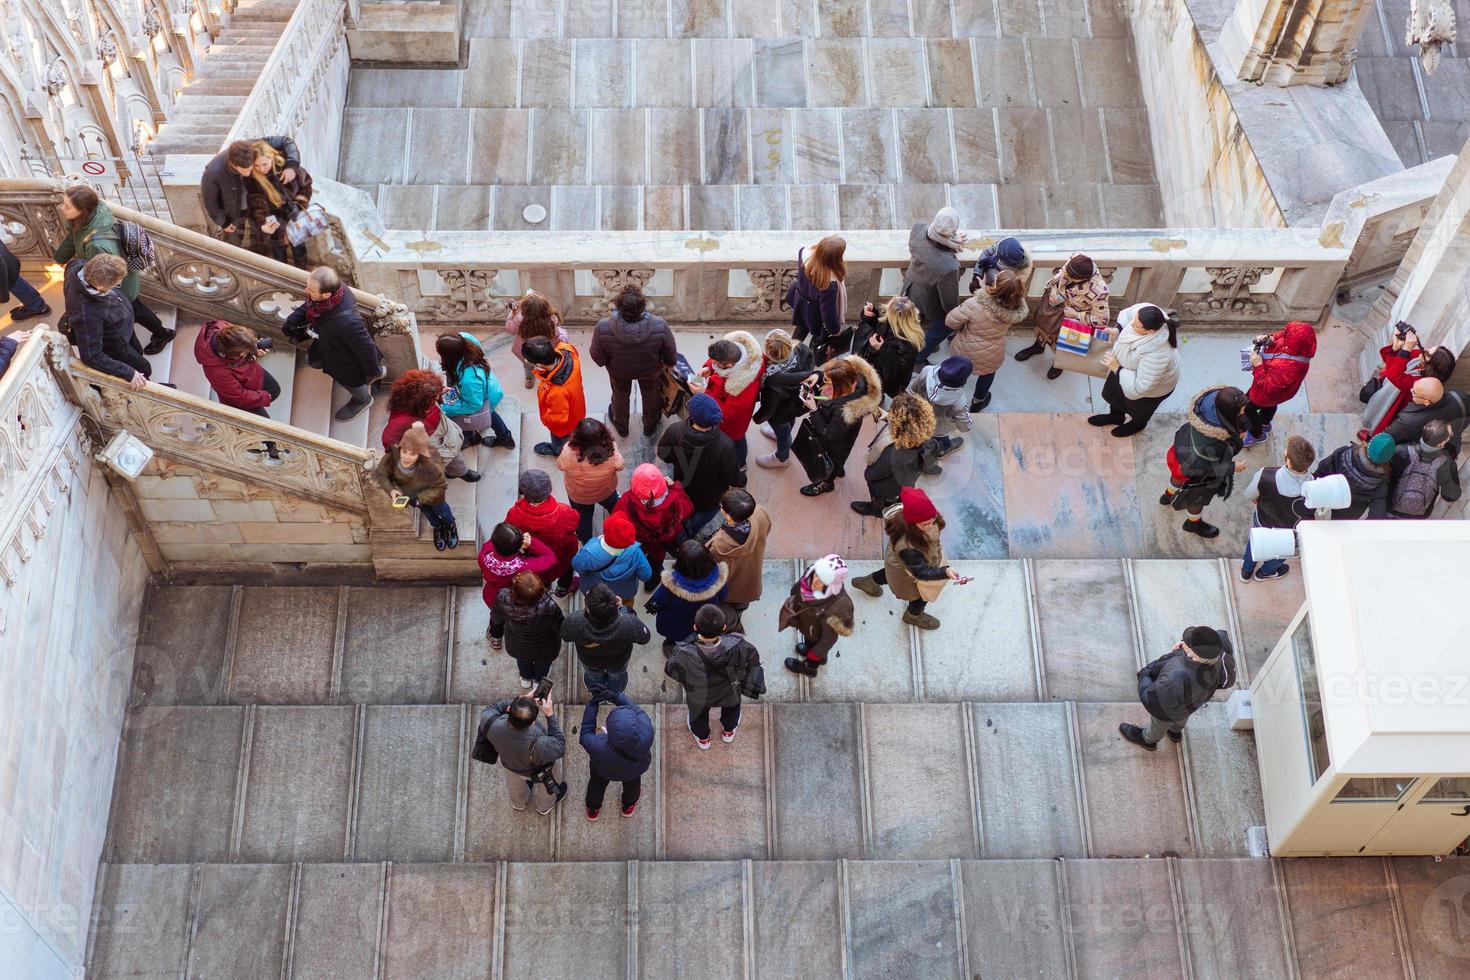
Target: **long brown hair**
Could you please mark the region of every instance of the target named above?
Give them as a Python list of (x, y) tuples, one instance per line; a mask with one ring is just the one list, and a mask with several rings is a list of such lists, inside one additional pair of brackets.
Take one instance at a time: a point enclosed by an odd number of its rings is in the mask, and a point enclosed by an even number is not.
[(805, 273), (817, 289), (825, 290), (835, 281), (845, 281), (846, 273), (844, 258), (846, 243), (844, 239), (838, 236), (827, 236), (816, 243), (806, 254), (803, 264)]
[(1008, 309), (1015, 309), (1023, 304), (1025, 293), (1024, 285), (1019, 276), (1009, 270), (1002, 269), (997, 272), (991, 285), (986, 287), (988, 294), (1002, 306)]
[(833, 397), (840, 397), (855, 390), (859, 377), (859, 372), (852, 364), (847, 354), (833, 359), (822, 365), (821, 369), (824, 379), (832, 385)]
[(98, 195), (92, 188), (82, 184), (78, 184), (67, 188), (64, 193), (71, 205), (80, 212), (80, 216), (71, 223), (72, 230), (80, 229), (86, 226), (92, 219), (99, 203)]
[(489, 366), (482, 347), (478, 342), (473, 342), (456, 333), (442, 335), (436, 340), (435, 347), (440, 359), (440, 364), (446, 375), (452, 378), (460, 378), (468, 368), (479, 367), (489, 372)]
[[(897, 549), (906, 547), (925, 552), (932, 546), (933, 538), (918, 526), (907, 521), (899, 509), (885, 522), (885, 529), (891, 546)], [(942, 516), (936, 515), (934, 521), (935, 531), (942, 531), (946, 525)]]
[(221, 357), (229, 361), (237, 361), (255, 358), (259, 352), (258, 337), (252, 329), (241, 325), (229, 324), (220, 329), (216, 336), (216, 345)]
[(520, 302), (521, 322), (518, 333), (522, 341), (538, 337), (543, 337), (555, 343), (556, 332), (560, 319), (558, 312), (550, 300), (538, 293), (530, 292)]

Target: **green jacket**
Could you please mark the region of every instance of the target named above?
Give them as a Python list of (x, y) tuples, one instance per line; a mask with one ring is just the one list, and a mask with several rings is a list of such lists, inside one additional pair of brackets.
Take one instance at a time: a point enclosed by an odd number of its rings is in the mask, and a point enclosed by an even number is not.
[[(71, 229), (53, 254), (53, 260), (64, 266), (74, 257), (87, 261), (99, 254), (110, 254), (125, 258), (116, 219), (106, 202), (99, 202), (91, 218), (81, 229)], [(139, 293), (140, 284), (138, 272), (130, 270), (125, 277), (120, 288), (129, 300), (135, 300)]]

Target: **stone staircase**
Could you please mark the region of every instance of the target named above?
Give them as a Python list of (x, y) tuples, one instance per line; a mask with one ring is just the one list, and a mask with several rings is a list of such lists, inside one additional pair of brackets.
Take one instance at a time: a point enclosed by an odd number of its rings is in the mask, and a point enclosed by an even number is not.
[[(1115, 723), (1141, 714), (1126, 697), (1134, 666), (1187, 617), (1231, 617), (1238, 600), (1218, 561), (1127, 563), (1121, 593), (1085, 589), (1092, 563), (963, 562), (972, 592), (941, 599), (942, 632), (918, 635), (897, 622), (899, 603), (858, 597), (859, 630), (814, 682), (779, 668), (791, 637), (774, 635), (775, 609), (797, 563), (770, 562), (765, 596), (745, 616), (769, 669), (770, 697), (746, 708), (736, 741), (697, 751), (653, 644), (634, 653), (632, 691), (655, 717), (655, 756), (635, 818), (586, 821), (579, 802), (586, 778), (573, 654), (564, 653), (552, 675), (561, 693), (571, 795), (549, 818), (508, 809), (501, 775), (467, 758), (479, 706), (517, 691), (512, 661), (487, 649), (478, 588), (154, 587), (147, 600), (88, 957), (88, 975), (504, 977), (530, 971), (549, 976), (743, 976), (1106, 977), (1457, 976), (1458, 960), (1437, 931), (1444, 913), (1431, 897), (1465, 872), (1465, 861), (1248, 859), (1244, 827), (1262, 822), (1251, 736), (1227, 729), (1219, 702), (1194, 719), (1181, 746), (1146, 755), (1117, 739)], [(1094, 598), (1086, 609), (1025, 588), (1038, 575), (1071, 577), (1063, 594)], [(1259, 619), (1240, 644), (1247, 675), (1278, 626)]]
[(195, 79), (183, 90), (168, 121), (160, 127), (158, 138), (149, 145), (150, 152), (160, 160), (170, 154), (217, 154), (297, 4), (283, 0), (242, 0), (203, 58)]

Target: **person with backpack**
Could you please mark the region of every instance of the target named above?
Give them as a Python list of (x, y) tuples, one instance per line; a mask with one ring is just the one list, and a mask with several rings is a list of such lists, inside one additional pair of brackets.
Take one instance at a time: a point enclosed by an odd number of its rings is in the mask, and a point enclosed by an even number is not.
[[(942, 456), (935, 433), (935, 416), (930, 402), (906, 391), (894, 399), (866, 452), (864, 473), (869, 499), (850, 502), (851, 511), (866, 517), (881, 517), (885, 509), (895, 503), (904, 488), (914, 487), (921, 473), (936, 474), (941, 471), (936, 461)], [(920, 374), (920, 379), (933, 370), (932, 366)]]
[(572, 562), (573, 569), (580, 574), (582, 591), (587, 591), (600, 582), (606, 584), (626, 605), (631, 605), (640, 583), (648, 581), (652, 576), (652, 569), (636, 539), (632, 523), (626, 517), (614, 512), (605, 519), (601, 535), (592, 538), (577, 552)]
[(53, 255), (53, 260), (64, 267), (75, 258), (87, 262), (99, 254), (114, 255), (124, 260), (126, 272), (119, 287), (131, 306), (130, 333), (133, 323), (142, 325), (151, 338), (141, 351), (148, 356), (160, 354), (176, 336), (175, 330), (164, 327), (159, 317), (140, 298), (140, 271), (151, 265), (152, 243), (136, 225), (118, 221), (109, 206), (100, 200), (92, 188), (79, 184), (66, 188), (58, 208), (64, 223), (65, 234)]
[(628, 667), (634, 646), (649, 642), (651, 635), (649, 628), (618, 597), (605, 583), (599, 582), (584, 594), (582, 608), (567, 615), (561, 627), (561, 639), (574, 645), (583, 668), (583, 681), (589, 691), (618, 693), (626, 689), (628, 682)]
[(1389, 465), (1391, 470), (1388, 506), (1388, 516), (1398, 519), (1420, 520), (1429, 517), (1439, 498), (1452, 503), (1461, 497), (1458, 460), (1450, 448), (1453, 436), (1451, 425), (1442, 419), (1433, 419), (1425, 423), (1419, 442), (1397, 447)]
[(1366, 514), (1369, 518), (1381, 518), (1387, 516), (1391, 472), (1389, 466), (1396, 449), (1393, 439), (1385, 433), (1379, 433), (1366, 443), (1356, 440), (1335, 450), (1320, 461), (1313, 472), (1315, 479), (1339, 473), (1347, 480), (1351, 496), (1349, 506), (1333, 512), (1333, 519), (1357, 520)]
[[(1284, 453), (1283, 466), (1261, 468), (1253, 477), (1245, 492), (1247, 498), (1255, 503), (1251, 527), (1293, 529), (1301, 520), (1311, 520), (1313, 515), (1303, 501), (1303, 486), (1310, 478), (1310, 468), (1316, 457), (1315, 449), (1302, 437), (1294, 435), (1287, 440)], [(1288, 575), (1289, 567), (1284, 559), (1270, 559), (1257, 564), (1253, 558), (1251, 541), (1248, 533), (1245, 551), (1239, 575), (1243, 582), (1272, 580)]]
[(688, 727), (700, 750), (709, 750), (711, 734), (709, 714), (713, 708), (720, 708), (721, 740), (726, 743), (733, 742), (740, 721), (742, 697), (758, 697), (765, 692), (764, 676), (758, 651), (741, 633), (728, 632), (726, 617), (717, 605), (709, 604), (699, 608), (694, 617), (694, 636), (678, 644), (665, 664), (665, 674), (683, 686), (688, 715)]
[(662, 573), (661, 582), (644, 605), (644, 611), (656, 614), (655, 628), (663, 640), (664, 656), (670, 655), (675, 644), (689, 637), (693, 631), (693, 620), (698, 609), (704, 605), (722, 603), (727, 595), (728, 566), (714, 559), (704, 544), (691, 538), (681, 544), (672, 569)]
[(631, 478), (629, 490), (622, 495), (613, 512), (626, 518), (634, 529), (634, 535), (650, 565), (650, 574), (644, 584), (645, 591), (651, 592), (658, 584), (666, 554), (675, 548), (686, 536), (685, 526), (694, 512), (693, 505), (681, 483), (667, 476), (653, 463), (644, 463), (636, 467)]
[(1247, 447), (1263, 441), (1271, 431), (1271, 422), (1279, 406), (1295, 396), (1304, 382), (1316, 349), (1315, 331), (1310, 323), (1294, 320), (1273, 334), (1256, 337), (1250, 357), (1253, 380), (1247, 394), (1246, 418), (1248, 430), (1242, 442)]
[(833, 554), (817, 560), (793, 585), (778, 614), (778, 632), (792, 627), (797, 633), (795, 656), (786, 658), (783, 663), (787, 670), (813, 678), (828, 661), (829, 656), (840, 637), (853, 635), (854, 627), (854, 606), (845, 589), (850, 570), (840, 556)]
[(550, 696), (539, 700), (523, 695), (514, 699), (503, 700), (490, 705), (480, 714), (474, 756), (476, 760), (492, 764), (498, 763), (505, 769), (507, 789), (512, 809), (523, 812), (529, 802), (542, 815), (548, 815), (567, 793), (569, 787), (559, 779), (566, 748), (565, 736), (554, 716), (554, 704)]
[(1226, 633), (1206, 626), (1192, 626), (1185, 629), (1181, 639), (1169, 652), (1146, 665), (1137, 674), (1139, 700), (1150, 716), (1147, 729), (1127, 722), (1119, 724), (1119, 733), (1127, 741), (1151, 752), (1156, 750), (1158, 742), (1167, 734), (1171, 742), (1181, 742), (1183, 730), (1190, 716), (1211, 700), (1216, 692), (1233, 686), (1237, 677), (1232, 645)]
[[(620, 812), (623, 817), (632, 818), (641, 794), (641, 778), (651, 766), (654, 728), (649, 715), (623, 693), (593, 690), (593, 697), (585, 707), (579, 737), (580, 744), (589, 756), (589, 776), (584, 803), (586, 818), (590, 821), (598, 820), (608, 784), (615, 781), (621, 783)], [(614, 704), (602, 727), (597, 724), (599, 709), (604, 700)]]
[(1219, 535), (1219, 528), (1202, 520), (1202, 509), (1217, 497), (1225, 499), (1233, 493), (1235, 475), (1245, 469), (1246, 462), (1234, 458), (1243, 448), (1241, 430), (1245, 423), (1246, 395), (1236, 387), (1214, 386), (1202, 391), (1192, 400), (1187, 421), (1180, 426), (1166, 457), (1171, 482), (1159, 499), (1160, 505), (1188, 512), (1182, 529), (1209, 540)]

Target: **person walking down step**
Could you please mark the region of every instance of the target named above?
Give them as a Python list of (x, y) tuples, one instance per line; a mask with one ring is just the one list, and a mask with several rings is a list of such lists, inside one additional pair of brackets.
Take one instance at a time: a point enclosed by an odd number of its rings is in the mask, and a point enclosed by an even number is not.
[(32, 284), (22, 277), (21, 262), (0, 240), (0, 303), (9, 302), (13, 297), (20, 305), (11, 309), (9, 313), (12, 324), (51, 314), (52, 310)]
[(474, 757), (478, 760), (498, 763), (505, 769), (507, 790), (513, 810), (523, 811), (530, 802), (542, 816), (548, 814), (567, 793), (569, 787), (559, 780), (567, 742), (554, 714), (554, 703), (549, 695), (539, 701), (527, 696), (495, 702), (480, 714)]
[[(592, 699), (584, 709), (579, 741), (589, 758), (589, 777), (584, 804), (588, 821), (598, 820), (608, 784), (615, 781), (621, 783), (620, 812), (623, 817), (633, 817), (641, 792), (641, 778), (651, 766), (654, 727), (647, 713), (623, 693), (594, 689)], [(614, 704), (602, 727), (597, 724), (600, 705), (605, 701)]]
[(647, 582), (652, 576), (652, 570), (648, 561), (636, 539), (632, 523), (621, 514), (615, 513), (605, 519), (601, 535), (594, 537), (581, 547), (573, 560), (573, 567), (580, 575), (581, 587), (584, 592), (603, 582), (627, 605), (631, 606), (640, 582)]
[(511, 523), (503, 522), (496, 525), (479, 553), (478, 560), (484, 581), (482, 597), (487, 608), (493, 608), (499, 591), (510, 586), (515, 576), (523, 571), (533, 572), (545, 582), (557, 561), (555, 553), (545, 544)]
[(1119, 724), (1120, 735), (1127, 741), (1149, 751), (1156, 751), (1157, 743), (1167, 734), (1172, 742), (1179, 743), (1189, 717), (1210, 701), (1216, 692), (1234, 686), (1236, 678), (1236, 666), (1228, 634), (1206, 626), (1193, 626), (1185, 629), (1181, 640), (1166, 654), (1150, 663), (1138, 672), (1138, 698), (1150, 717), (1146, 729), (1130, 723)]
[(845, 283), (846, 271), (844, 257), (846, 242), (839, 236), (827, 236), (813, 246), (798, 249), (796, 275), (786, 293), (785, 300), (792, 312), (793, 338), (798, 342), (807, 342), (819, 361), (830, 357), (830, 343), (843, 331), (847, 299)]
[[(937, 440), (933, 437), (935, 426), (933, 409), (927, 401), (914, 394), (904, 393), (894, 399), (866, 452), (864, 473), (869, 500), (851, 502), (850, 509), (863, 516), (881, 517), (886, 509), (897, 501), (903, 488), (915, 486), (921, 473), (937, 475), (942, 471), (936, 461), (940, 456)], [(959, 448), (956, 439), (952, 446)]]
[(972, 413), (982, 411), (990, 404), (993, 381), (1005, 358), (1005, 340), (1010, 328), (1019, 324), (1029, 315), (1023, 280), (1013, 272), (1003, 268), (997, 272), (989, 285), (983, 285), (948, 315), (945, 325), (951, 330), (950, 353), (970, 360), (976, 378), (969, 409)]
[(503, 388), (488, 364), (482, 345), (470, 333), (442, 334), (437, 340), (435, 346), (448, 386), (442, 394), (440, 408), (465, 434), (465, 445), (473, 446), (485, 443), (483, 433), (487, 428), (493, 431), (494, 439), (487, 444), (492, 448), (515, 449), (516, 443), (508, 426), (496, 411), (503, 398)]
[(543, 470), (533, 468), (522, 471), (518, 483), (518, 497), (506, 514), (505, 521), (528, 533), (548, 546), (556, 556), (556, 562), (543, 576), (548, 583), (555, 581), (557, 598), (564, 598), (577, 588), (571, 562), (581, 546), (577, 534), (579, 515), (576, 510), (552, 496), (552, 485), (549, 475)]
[(558, 456), (574, 428), (586, 415), (585, 400), (578, 351), (570, 342), (553, 343), (545, 338), (533, 338), (524, 344), (523, 353), (537, 381), (537, 401), (540, 418), (550, 435), (550, 441), (537, 443), (533, 449), (537, 455), (554, 458)]
[(502, 649), (515, 660), (523, 689), (530, 689), (535, 683), (548, 675), (561, 650), (561, 631), (564, 615), (542, 579), (533, 572), (519, 572), (510, 586), (500, 590), (491, 609), (490, 624), (490, 644), (492, 651)]
[(731, 630), (742, 632), (742, 615), (752, 602), (759, 600), (763, 589), (763, 570), (766, 542), (772, 526), (770, 514), (744, 489), (732, 489), (722, 495), (720, 503), (721, 523), (707, 543), (711, 556), (729, 567), (728, 587), (724, 607)]
[(672, 569), (663, 573), (661, 582), (644, 605), (644, 611), (656, 614), (655, 628), (663, 640), (664, 656), (670, 655), (675, 644), (688, 638), (694, 631), (693, 621), (697, 610), (707, 604), (719, 604), (726, 598), (729, 567), (714, 559), (704, 544), (696, 540), (687, 540), (681, 544)]
[(81, 360), (87, 367), (125, 380), (134, 391), (144, 388), (151, 374), (151, 365), (143, 354), (134, 332), (132, 307), (119, 288), (127, 271), (125, 260), (113, 255), (100, 254), (85, 262), (74, 260), (67, 265), (64, 275), (65, 330), (76, 347)]
[(926, 610), (928, 604), (936, 600), (951, 580), (962, 586), (970, 581), (945, 562), (941, 542), (941, 533), (945, 525), (935, 506), (924, 491), (906, 487), (899, 492), (899, 504), (888, 509), (884, 516), (888, 545), (885, 555), (884, 567), (869, 575), (852, 579), (851, 585), (871, 597), (881, 597), (884, 585), (888, 586), (896, 597), (908, 603), (901, 622), (925, 630), (936, 630), (941, 622)]
[(1095, 426), (1112, 426), (1110, 434), (1116, 437), (1128, 437), (1143, 431), (1160, 405), (1173, 393), (1180, 376), (1177, 332), (1178, 318), (1152, 304), (1136, 304), (1119, 313), (1118, 319), (1121, 329), (1110, 352), (1104, 355), (1103, 363), (1109, 370), (1102, 389), (1102, 396), (1109, 406), (1109, 412), (1088, 417), (1089, 424)]
[(1358, 440), (1336, 449), (1321, 460), (1313, 471), (1314, 479), (1339, 473), (1346, 479), (1350, 492), (1349, 507), (1333, 510), (1333, 520), (1357, 520), (1366, 514), (1370, 519), (1387, 517), (1390, 487), (1391, 462), (1397, 448), (1391, 436), (1380, 432), (1366, 443)]
[(481, 480), (481, 474), (470, 467), (461, 450), (464, 444), (464, 432), (445, 416), (438, 405), (445, 387), (438, 373), (428, 369), (413, 369), (405, 372), (396, 379), (390, 389), (388, 408), (390, 414), (380, 437), (385, 450), (398, 442), (411, 423), (421, 422), (430, 435), (431, 447), (443, 465), (446, 476), (473, 483)]
[(1392, 473), (1389, 497), (1389, 516), (1398, 519), (1420, 520), (1429, 517), (1438, 500), (1457, 501), (1461, 495), (1457, 458), (1451, 449), (1453, 436), (1450, 424), (1442, 419), (1432, 419), (1424, 425), (1421, 437), (1417, 443), (1398, 447), (1390, 463)]
[[(1109, 288), (1090, 257), (1076, 252), (1048, 281), (1034, 317), (1036, 339), (1031, 345), (1015, 354), (1016, 361), (1025, 361), (1041, 353), (1046, 347), (1055, 350), (1062, 319), (1070, 319), (1098, 329), (1107, 327), (1111, 317), (1108, 300)], [(1061, 369), (1053, 366), (1046, 373), (1047, 380), (1054, 380), (1062, 375)]]
[(523, 347), (526, 341), (539, 337), (545, 338), (555, 344), (568, 342), (569, 338), (561, 323), (560, 315), (551, 301), (541, 294), (528, 289), (520, 299), (508, 301), (505, 331), (512, 336), (512, 353), (522, 364), (526, 390), (536, 386), (532, 364), (525, 359)]
[(799, 389), (802, 384), (816, 375), (815, 355), (808, 345), (796, 343), (788, 332), (778, 328), (767, 332), (763, 347), (766, 363), (761, 382), (757, 409), (752, 420), (761, 425), (761, 432), (777, 442), (774, 452), (756, 457), (756, 464), (763, 468), (783, 468), (790, 465), (790, 452), (794, 422), (806, 410), (800, 399)]
[(694, 514), (686, 521), (685, 529), (688, 536), (695, 536), (715, 516), (721, 495), (730, 488), (746, 486), (746, 476), (733, 440), (720, 429), (723, 414), (716, 400), (707, 393), (699, 393), (689, 400), (687, 420), (675, 421), (664, 430), (657, 445), (657, 457), (672, 467), (674, 478), (683, 485), (694, 507)]
[(959, 305), (959, 282), (962, 269), (957, 255), (968, 239), (959, 229), (959, 214), (954, 208), (944, 207), (939, 210), (931, 222), (919, 222), (912, 227), (908, 243), (910, 257), (901, 292), (917, 306), (924, 328), (924, 342), (916, 357), (914, 370), (922, 369), (943, 342), (949, 338), (950, 331), (946, 324), (949, 313)]
[(1243, 449), (1241, 434), (1245, 421), (1246, 396), (1238, 388), (1217, 385), (1200, 392), (1192, 401), (1187, 420), (1177, 431), (1166, 458), (1171, 476), (1170, 485), (1159, 498), (1160, 505), (1187, 512), (1183, 530), (1209, 540), (1219, 535), (1219, 528), (1202, 520), (1202, 509), (1216, 498), (1227, 499), (1233, 491), (1235, 475), (1245, 469), (1246, 461), (1234, 459)]
[(284, 334), (298, 345), (312, 341), (307, 351), (307, 364), (325, 373), (350, 393), (350, 400), (333, 414), (338, 421), (347, 421), (367, 410), (372, 404), (372, 385), (387, 374), (382, 355), (358, 312), (355, 297), (333, 269), (322, 265), (311, 272), (305, 288), (307, 300), (290, 314), (283, 325)]
[[(1255, 502), (1251, 527), (1293, 529), (1300, 521), (1313, 519), (1313, 514), (1306, 506), (1302, 496), (1304, 484), (1311, 478), (1309, 470), (1315, 459), (1315, 449), (1301, 436), (1291, 436), (1286, 443), (1282, 467), (1267, 467), (1257, 471), (1245, 491), (1247, 498)], [(1252, 554), (1252, 544), (1248, 533), (1240, 574), (1241, 581), (1264, 581), (1284, 577), (1290, 570), (1284, 559), (1270, 559), (1257, 565)]]
[(1255, 337), (1250, 359), (1253, 381), (1247, 393), (1248, 401), (1246, 412), (1248, 431), (1244, 438), (1244, 445), (1248, 447), (1264, 440), (1271, 430), (1271, 422), (1279, 406), (1294, 397), (1305, 380), (1316, 349), (1316, 336), (1311, 324), (1293, 320), (1273, 334)]
[(270, 340), (261, 340), (250, 328), (218, 320), (209, 320), (204, 323), (195, 341), (194, 355), (221, 404), (269, 418), (268, 407), (281, 393), (279, 382), (259, 363), (259, 359), (269, 353), (273, 345)]
[(845, 588), (850, 572), (841, 557), (833, 554), (816, 561), (793, 585), (779, 612), (778, 632), (792, 627), (797, 633), (795, 656), (784, 659), (784, 666), (791, 672), (816, 678), (820, 667), (826, 665), (838, 638), (852, 635), (855, 623), (853, 603)]
[(938, 365), (925, 367), (913, 379), (907, 391), (913, 395), (926, 401), (932, 407), (935, 420), (934, 435), (936, 443), (937, 458), (942, 459), (959, 449), (963, 443), (963, 437), (949, 435), (955, 431), (968, 432), (973, 428), (965, 391), (973, 371), (972, 363), (964, 356), (952, 355)]
[(561, 627), (561, 640), (574, 644), (583, 669), (583, 681), (589, 691), (619, 693), (626, 689), (628, 682), (628, 668), (633, 646), (647, 643), (651, 637), (650, 629), (618, 597), (605, 583), (599, 582), (585, 592), (582, 608), (567, 615)]
[(734, 741), (740, 720), (742, 697), (757, 698), (766, 692), (763, 669), (756, 648), (740, 633), (728, 632), (725, 616), (716, 604), (701, 606), (694, 616), (694, 637), (678, 644), (665, 664), (665, 673), (683, 687), (688, 714), (688, 727), (699, 748), (704, 751), (710, 748), (710, 710), (720, 708), (721, 740), (726, 743)]
[(614, 511), (628, 519), (634, 528), (635, 536), (650, 564), (651, 575), (644, 583), (644, 591), (651, 592), (658, 584), (666, 554), (671, 551), (686, 537), (685, 525), (693, 513), (693, 505), (681, 484), (666, 476), (655, 464), (645, 463), (635, 468), (629, 490), (623, 494)]
[(595, 507), (601, 505), (605, 512), (611, 513), (619, 501), (618, 487), (619, 475), (626, 465), (609, 428), (596, 419), (587, 418), (579, 422), (557, 459), (557, 467), (563, 473), (568, 499), (580, 517), (576, 532), (577, 541), (584, 543), (593, 535)]
[(611, 425), (623, 439), (629, 436), (631, 390), (634, 383), (638, 383), (642, 404), (642, 428), (645, 439), (653, 438), (662, 415), (662, 380), (665, 367), (674, 367), (677, 362), (677, 350), (673, 334), (664, 318), (648, 313), (646, 299), (637, 287), (627, 286), (616, 297), (611, 315), (600, 320), (595, 326), (588, 354), (593, 363), (608, 370), (612, 393), (608, 412)]
[(763, 350), (752, 335), (745, 331), (732, 331), (708, 347), (708, 359), (699, 372), (703, 390), (718, 402), (721, 413), (720, 428), (733, 442), (742, 469), (747, 459), (747, 432), (756, 408), (765, 361)]
[(379, 462), (375, 471), (378, 482), (390, 496), (394, 508), (417, 507), (434, 530), (434, 547), (440, 551), (457, 547), (459, 538), (455, 517), (445, 497), (447, 483), (442, 466), (431, 449), (429, 435), (422, 423), (415, 421), (394, 446), (389, 447)]

